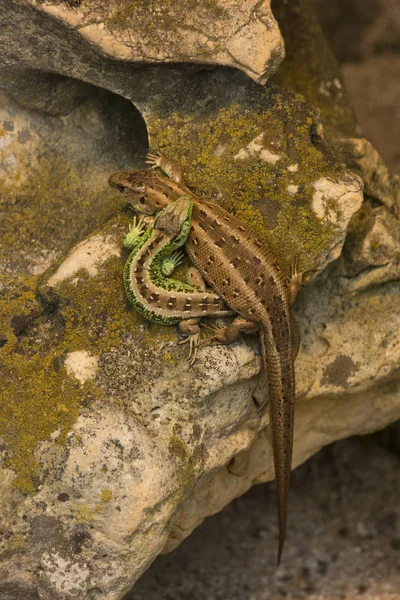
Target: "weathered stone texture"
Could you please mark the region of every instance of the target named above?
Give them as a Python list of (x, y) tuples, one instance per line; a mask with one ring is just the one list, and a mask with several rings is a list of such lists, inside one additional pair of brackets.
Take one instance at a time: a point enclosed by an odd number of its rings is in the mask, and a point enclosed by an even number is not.
[[(351, 112), (331, 70), (322, 88), (318, 86), (318, 67), (303, 91), (313, 91), (316, 106), (323, 96), (327, 115), (337, 99), (338, 109), (325, 137), (317, 110), (297, 93), (276, 85), (261, 86), (253, 81), (274, 70), (282, 56), (282, 43), (267, 3), (248, 3), (230, 24), (225, 19), (236, 2), (203, 3), (204, 11), (217, 11), (220, 21), (210, 22), (206, 34), (210, 40), (217, 25), (226, 33), (222, 44), (201, 61), (239, 67), (244, 71), (200, 66), (199, 39), (184, 29), (185, 46), (177, 46), (178, 35), (165, 47), (165, 28), (157, 25), (153, 46), (137, 46), (129, 7), (141, 10), (142, 3), (3, 2), (0, 14), (5, 51), (1, 54), (0, 163), (1, 172), (0, 351), (1, 386), (0, 395), (2, 553), (0, 596), (46, 600), (118, 600), (160, 552), (174, 548), (197, 524), (255, 483), (273, 478), (266, 389), (256, 338), (247, 337), (231, 347), (203, 346), (193, 370), (186, 364), (186, 349), (176, 345), (176, 331), (148, 324), (129, 307), (122, 287), (123, 239), (131, 216), (119, 197), (106, 187), (109, 173), (128, 167), (142, 167), (149, 146), (183, 162), (189, 186), (199, 195), (214, 200), (245, 220), (274, 250), (286, 274), (297, 256), (302, 269), (309, 270), (309, 280), (295, 308), (303, 340), (296, 363), (297, 393), (294, 465), (299, 464), (334, 439), (378, 429), (400, 416), (399, 365), (399, 234), (397, 183), (357, 133)], [(351, 173), (337, 158), (337, 152), (351, 164), (358, 174)], [(164, 64), (177, 58), (197, 64)], [(360, 212), (363, 195), (363, 183), (369, 197)], [(301, 37), (310, 52), (312, 36)], [(282, 71), (282, 84), (290, 81), (289, 71)], [(247, 43), (246, 61), (239, 54)]]

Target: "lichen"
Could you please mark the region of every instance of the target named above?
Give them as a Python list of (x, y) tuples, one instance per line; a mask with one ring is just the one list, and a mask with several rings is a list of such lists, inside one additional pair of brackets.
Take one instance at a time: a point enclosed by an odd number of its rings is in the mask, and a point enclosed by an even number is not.
[[(35, 449), (40, 441), (49, 440), (52, 433), (58, 429), (57, 443), (65, 443), (66, 437), (77, 417), (80, 405), (95, 395), (95, 389), (92, 383), (80, 384), (75, 378), (68, 376), (65, 369), (60, 366), (61, 347), (55, 344), (47, 353), (40, 342), (41, 337), (39, 321), (42, 309), (36, 297), (35, 290), (36, 279), (32, 277), (19, 284), (14, 282), (13, 291), (3, 297), (0, 302), (1, 330), (5, 343), (0, 349), (1, 382), (0, 387), (0, 433), (7, 447), (7, 453), (3, 465), (14, 470), (17, 474), (13, 485), (23, 492), (29, 493), (33, 492), (38, 482), (39, 465), (34, 454)], [(25, 329), (16, 335), (12, 329), (11, 323), (13, 315), (23, 315), (25, 319)], [(35, 331), (36, 340), (27, 334), (31, 330)]]
[(169, 447), (169, 451), (170, 455), (176, 457), (178, 460), (183, 461), (187, 460), (188, 456), (188, 451), (186, 445), (182, 441), (177, 435), (172, 435), (170, 439)]
[[(67, 279), (61, 282), (56, 289), (59, 316), (64, 323), (63, 338), (63, 347), (70, 352), (76, 350), (84, 349), (97, 354), (108, 351), (124, 342), (128, 334), (134, 332), (138, 343), (153, 345), (158, 343), (161, 337), (164, 341), (172, 341), (176, 336), (175, 328), (148, 323), (129, 305), (122, 282), (123, 264), (130, 254), (126, 251), (121, 260), (114, 257), (106, 261), (99, 267), (97, 275), (93, 278), (83, 269), (74, 275), (73, 280)], [(102, 231), (104, 235), (110, 234), (116, 236), (118, 243), (122, 246), (123, 233), (127, 228), (128, 217), (121, 214), (110, 221)], [(47, 295), (49, 291), (43, 288), (43, 295)]]
[(85, 523), (89, 523), (93, 520), (94, 516), (94, 512), (95, 512), (93, 508), (86, 505), (77, 505), (75, 508), (75, 518), (77, 522)]
[(140, 22), (141, 31), (144, 38), (151, 36), (153, 42), (158, 40), (162, 41), (162, 37), (167, 33), (176, 32), (181, 28), (188, 14), (196, 15), (197, 19), (202, 15), (206, 18), (220, 19), (228, 16), (227, 10), (220, 6), (213, 0), (180, 0), (179, 2), (167, 0), (111, 0), (107, 4), (102, 0), (85, 0), (83, 4), (105, 9), (107, 14), (105, 21), (107, 27), (112, 28), (116, 26), (126, 29)]
[(113, 494), (111, 490), (106, 488), (102, 490), (101, 493), (100, 497), (101, 503), (108, 503), (112, 500), (113, 496)]
[[(89, 178), (87, 172), (83, 178), (77, 166), (57, 156), (50, 158), (43, 155), (36, 169), (29, 169), (29, 180), (24, 183), (18, 183), (18, 172), (7, 178), (3, 178), (0, 184), (0, 208), (3, 208), (0, 224), (0, 233), (2, 244), (2, 262), (7, 268), (11, 265), (15, 271), (31, 270), (35, 263), (43, 257), (43, 249), (47, 253), (61, 253), (67, 251), (74, 243), (83, 238), (95, 227), (107, 220), (124, 203), (116, 195), (104, 187), (104, 182), (94, 171)], [(21, 168), (28, 168), (22, 163)]]
[(330, 384), (339, 387), (347, 387), (348, 379), (356, 373), (358, 369), (357, 365), (353, 361), (350, 357), (343, 355), (338, 355), (331, 364), (326, 367), (321, 381), (321, 385), (325, 385)]
[[(35, 457), (35, 450), (40, 442), (52, 439), (50, 435), (57, 431), (56, 443), (64, 444), (83, 404), (88, 405), (102, 393), (95, 382), (89, 381), (82, 384), (64, 368), (64, 359), (68, 352), (83, 349), (98, 355), (124, 344), (129, 336), (133, 336), (139, 344), (156, 348), (161, 342), (176, 339), (176, 331), (174, 327), (150, 326), (129, 306), (125, 296), (122, 281), (123, 260), (113, 257), (100, 266), (97, 277), (90, 277), (85, 270), (79, 271), (72, 280), (65, 280), (54, 289), (47, 287), (48, 272), (45, 277), (3, 278), (1, 282), (0, 313), (0, 371), (0, 433), (7, 448), (7, 455), (3, 464), (17, 473), (14, 484), (23, 493), (33, 493), (40, 481), (40, 465)], [(121, 244), (127, 221), (126, 215), (119, 215), (109, 223), (108, 233), (116, 236)], [(171, 352), (164, 352), (166, 365), (175, 361)], [(18, 332), (13, 331), (14, 323), (18, 323)]]
[[(266, 242), (288, 272), (300, 250), (300, 269), (312, 269), (319, 254), (328, 247), (335, 231), (334, 226), (325, 220), (319, 220), (310, 207), (310, 199), (314, 192), (313, 183), (320, 177), (329, 176), (333, 181), (342, 179), (343, 167), (333, 162), (331, 155), (315, 147), (312, 138), (312, 132), (315, 127), (316, 117), (314, 110), (302, 97), (289, 94), (275, 87), (266, 87), (256, 107), (238, 103), (220, 109), (212, 115), (189, 119), (177, 113), (170, 116), (166, 122), (165, 118), (154, 118), (151, 123), (153, 146), (167, 156), (181, 162), (184, 168), (186, 181), (190, 188), (201, 197), (219, 202), (228, 210), (247, 222), (259, 237)], [(260, 160), (258, 152), (249, 152), (245, 149), (263, 133), (262, 148), (281, 156), (276, 163)], [(273, 201), (280, 204), (280, 210), (274, 207), (273, 223), (277, 225), (271, 229), (266, 208)], [(286, 190), (289, 185), (298, 185), (298, 193), (294, 196)], [(298, 163), (298, 169), (294, 172), (287, 168)], [(237, 158), (238, 153), (245, 158)]]
[(180, 425), (175, 425), (173, 433), (170, 438), (170, 442), (168, 448), (171, 457), (173, 457), (179, 463), (179, 467), (176, 471), (177, 483), (177, 487), (175, 493), (175, 498), (178, 499), (178, 505), (179, 503), (179, 497), (184, 498), (187, 494), (188, 489), (193, 485), (196, 480), (196, 456), (192, 449), (187, 446), (179, 436)]

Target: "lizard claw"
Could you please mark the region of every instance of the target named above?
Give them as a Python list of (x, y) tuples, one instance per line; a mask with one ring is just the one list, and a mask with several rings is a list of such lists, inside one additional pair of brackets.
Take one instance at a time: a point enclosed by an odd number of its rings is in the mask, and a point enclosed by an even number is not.
[(146, 157), (146, 164), (151, 165), (150, 169), (154, 169), (160, 167), (162, 158), (162, 156), (158, 151), (156, 154), (152, 153), (148, 153)]
[(213, 341), (217, 341), (221, 342), (221, 338), (225, 338), (225, 331), (226, 327), (218, 325), (212, 324), (208, 325), (203, 323), (202, 326), (212, 332), (213, 332), (214, 335), (208, 337), (203, 340), (199, 341), (198, 346), (203, 345), (207, 343), (209, 343)]
[(190, 335), (179, 341), (178, 340), (178, 345), (182, 345), (189, 342), (189, 352), (188, 359), (190, 368), (194, 363), (197, 357), (197, 351), (199, 344), (200, 336), (200, 332)]
[(180, 250), (176, 250), (168, 257), (164, 258), (161, 264), (161, 271), (163, 275), (167, 277), (171, 275), (174, 271), (183, 261), (185, 257), (184, 253)]
[(133, 250), (139, 243), (147, 228), (143, 216), (138, 221), (136, 214), (128, 228), (128, 232), (125, 238), (123, 243), (124, 247)]
[(293, 279), (297, 277), (298, 275), (298, 268), (299, 258), (299, 254), (297, 254), (296, 253), (295, 258), (291, 266), (291, 278)]
[(144, 221), (144, 217), (142, 216), (138, 219), (136, 214), (133, 218), (132, 222), (129, 226), (128, 228), (129, 232), (136, 230), (138, 235), (140, 235), (145, 230), (146, 226)]

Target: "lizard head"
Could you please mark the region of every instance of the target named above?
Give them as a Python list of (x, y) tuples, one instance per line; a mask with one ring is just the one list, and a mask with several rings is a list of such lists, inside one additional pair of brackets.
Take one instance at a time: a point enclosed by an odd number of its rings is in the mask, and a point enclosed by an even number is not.
[(118, 172), (111, 175), (108, 180), (109, 185), (123, 194), (126, 199), (135, 211), (148, 215), (154, 215), (171, 202), (169, 198), (164, 191), (165, 184), (162, 183), (162, 178), (158, 177), (153, 173), (148, 171), (128, 170), (126, 171)]

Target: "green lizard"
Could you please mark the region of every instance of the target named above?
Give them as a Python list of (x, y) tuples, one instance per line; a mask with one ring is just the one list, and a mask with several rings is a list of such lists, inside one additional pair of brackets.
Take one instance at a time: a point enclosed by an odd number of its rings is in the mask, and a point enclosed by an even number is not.
[(199, 319), (205, 316), (221, 317), (234, 314), (226, 306), (223, 300), (213, 292), (207, 292), (203, 281), (193, 267), (189, 272), (191, 283), (186, 283), (169, 277), (184, 256), (178, 251), (184, 244), (189, 234), (193, 202), (187, 195), (183, 195), (159, 212), (152, 226), (146, 230), (142, 219), (134, 222), (124, 240), (124, 246), (132, 251), (124, 267), (123, 281), (128, 299), (139, 313), (148, 320), (164, 325), (178, 325), (181, 332), (187, 336), (183, 343), (189, 340), (190, 346), (189, 358), (191, 364), (195, 361), (200, 334)]

